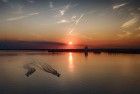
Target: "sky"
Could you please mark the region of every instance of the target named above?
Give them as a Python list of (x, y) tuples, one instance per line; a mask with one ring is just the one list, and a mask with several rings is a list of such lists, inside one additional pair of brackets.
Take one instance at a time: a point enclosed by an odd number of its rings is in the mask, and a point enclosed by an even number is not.
[(140, 47), (140, 0), (0, 0), (0, 41), (48, 41), (64, 43), (70, 43), (70, 42), (74, 45), (90, 45), (94, 47), (132, 47), (130, 46), (136, 47)]

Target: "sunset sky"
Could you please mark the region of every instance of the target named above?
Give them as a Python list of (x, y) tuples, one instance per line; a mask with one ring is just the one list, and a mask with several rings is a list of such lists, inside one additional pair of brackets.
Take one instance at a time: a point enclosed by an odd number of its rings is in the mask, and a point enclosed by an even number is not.
[(100, 47), (104, 46), (111, 47), (127, 47), (131, 46), (136, 47), (140, 47), (140, 0), (0, 0), (0, 41), (49, 41), (54, 42), (67, 43), (73, 45), (91, 45), (95, 47)]

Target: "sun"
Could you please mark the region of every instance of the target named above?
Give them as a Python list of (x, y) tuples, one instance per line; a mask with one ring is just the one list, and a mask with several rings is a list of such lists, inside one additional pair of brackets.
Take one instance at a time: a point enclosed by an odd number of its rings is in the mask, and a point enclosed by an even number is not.
[(68, 44), (71, 45), (73, 44), (72, 41), (69, 41)]

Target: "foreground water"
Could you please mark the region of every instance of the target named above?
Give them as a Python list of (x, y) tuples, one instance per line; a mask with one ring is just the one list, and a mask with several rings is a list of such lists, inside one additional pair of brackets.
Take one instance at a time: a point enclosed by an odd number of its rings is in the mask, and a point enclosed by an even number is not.
[[(140, 94), (140, 54), (109, 54), (105, 53), (97, 54), (91, 53), (87, 54), (81, 53), (58, 53), (36, 52), (0, 52), (0, 94)], [(32, 62), (32, 60), (42, 62), (47, 64), (51, 66), (58, 71), (61, 75), (62, 76), (58, 77), (52, 74), (44, 72), (44, 71), (37, 69), (29, 78), (25, 75), (27, 71), (23, 66), (27, 64)]]

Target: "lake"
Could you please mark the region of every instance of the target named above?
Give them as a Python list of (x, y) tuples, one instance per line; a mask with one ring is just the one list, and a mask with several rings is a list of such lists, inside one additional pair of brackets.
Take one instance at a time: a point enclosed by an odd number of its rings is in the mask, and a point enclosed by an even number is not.
[[(75, 53), (71, 52), (61, 53), (36, 52), (13, 52), (15, 51), (7, 52), (1, 51), (0, 54), (0, 94), (140, 94), (140, 54), (113, 54), (103, 53), (99, 54), (91, 53)], [(50, 73), (45, 72), (39, 69), (36, 70), (33, 74), (28, 77), (25, 75), (27, 71), (23, 66), (27, 64), (32, 62), (32, 60), (38, 62), (43, 62), (51, 66), (61, 74), (60, 77), (58, 77)]]

